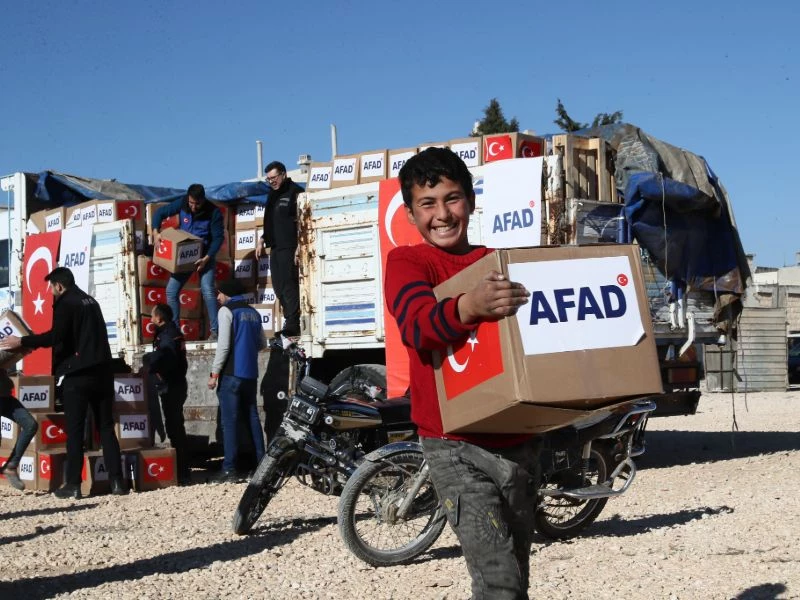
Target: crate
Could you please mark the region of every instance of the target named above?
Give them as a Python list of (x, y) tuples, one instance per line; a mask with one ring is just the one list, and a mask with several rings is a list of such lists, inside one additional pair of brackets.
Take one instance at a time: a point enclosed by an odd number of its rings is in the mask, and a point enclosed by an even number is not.
[(567, 134), (553, 135), (552, 141), (554, 154), (560, 154), (563, 158), (563, 164), (565, 176), (565, 197), (594, 200), (605, 202), (619, 202), (614, 179), (613, 159), (611, 155), (611, 151), (604, 139), (596, 138), (585, 138)]

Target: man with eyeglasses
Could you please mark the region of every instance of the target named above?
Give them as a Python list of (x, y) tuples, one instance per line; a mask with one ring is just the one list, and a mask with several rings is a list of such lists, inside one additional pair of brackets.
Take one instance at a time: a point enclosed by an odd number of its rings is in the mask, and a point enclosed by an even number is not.
[(264, 219), (264, 231), (261, 242), (256, 251), (257, 258), (261, 257), (269, 247), (271, 273), (274, 291), (281, 305), (282, 313), (285, 318), (285, 325), (281, 333), (286, 336), (298, 336), (300, 332), (299, 280), (297, 262), (298, 237), (297, 216), (297, 196), (304, 190), (287, 176), (285, 164), (274, 160), (265, 167), (266, 180), (271, 189), (268, 195)]

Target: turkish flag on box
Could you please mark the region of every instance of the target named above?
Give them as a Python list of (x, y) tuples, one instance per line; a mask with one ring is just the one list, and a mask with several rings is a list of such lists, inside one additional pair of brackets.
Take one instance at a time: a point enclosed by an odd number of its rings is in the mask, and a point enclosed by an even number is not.
[(179, 327), (182, 334), (183, 334), (186, 341), (196, 341), (200, 339), (201, 335), (201, 327), (199, 319), (179, 319)]
[(141, 450), (138, 454), (138, 475), (135, 485), (135, 491), (143, 491), (163, 488), (177, 485), (176, 455), (174, 448), (167, 449), (159, 449)]
[[(36, 334), (51, 330), (53, 316), (52, 301), (49, 297), (48, 284), (43, 278), (50, 273), (57, 264), (58, 251), (61, 238), (61, 230), (27, 236), (24, 249), (22, 293), (22, 317)], [(50, 348), (42, 348), (34, 351), (24, 359), (23, 370), (26, 375), (47, 375), (52, 373), (52, 353)]]
[(189, 319), (198, 318), (202, 315), (201, 298), (202, 299), (201, 291), (198, 289), (183, 288), (179, 293), (180, 317)]
[(140, 315), (141, 327), (140, 331), (142, 339), (142, 343), (152, 342), (155, 336), (156, 332), (156, 327), (152, 320), (150, 315)]
[[(379, 228), (382, 269), (385, 273), (387, 256), (391, 250), (398, 246), (415, 245), (423, 241), (416, 227), (409, 223), (398, 179), (385, 179), (379, 183)], [(385, 350), (387, 371), (387, 388), (389, 396), (402, 396), (409, 385), (409, 367), (407, 351), (403, 344), (395, 321), (384, 302), (384, 309)]]
[(515, 132), (508, 133), (485, 135), (483, 139), (483, 162), (485, 163), (514, 158), (530, 158), (545, 155), (546, 147), (545, 139), (536, 136)]
[(170, 273), (165, 269), (155, 264), (152, 260), (145, 256), (139, 256), (137, 259), (137, 267), (140, 285), (152, 285), (165, 286), (170, 278)]
[(52, 491), (58, 488), (64, 481), (64, 467), (66, 460), (66, 452), (57, 450), (43, 450), (37, 452), (37, 484), (36, 489), (42, 491)]
[(66, 447), (67, 436), (66, 431), (66, 419), (64, 413), (55, 413), (41, 414), (32, 415), (39, 425), (35, 436), (32, 442), (32, 449), (39, 450), (61, 449)]
[(121, 200), (116, 202), (117, 212), (117, 218), (122, 219), (131, 219), (138, 225), (144, 225), (145, 217), (144, 202), (137, 200)]
[(153, 308), (157, 304), (167, 303), (166, 288), (161, 286), (144, 286), (140, 288), (140, 310), (147, 313), (151, 312)]

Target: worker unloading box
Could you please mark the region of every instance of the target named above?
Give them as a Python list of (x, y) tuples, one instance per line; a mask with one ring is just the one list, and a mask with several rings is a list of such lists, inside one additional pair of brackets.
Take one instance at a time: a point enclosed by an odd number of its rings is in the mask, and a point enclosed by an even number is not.
[(523, 284), (531, 294), (529, 303), (521, 307), (515, 316), (492, 322), (481, 323), (470, 338), (437, 359), (436, 379), (439, 402), (445, 432), (543, 432), (585, 418), (589, 410), (611, 405), (625, 397), (662, 393), (662, 382), (637, 246), (612, 244), (603, 246), (540, 248), (499, 250), (478, 261), (435, 289), (437, 298), (454, 297), (470, 289), (492, 269), (504, 273), (509, 279)]

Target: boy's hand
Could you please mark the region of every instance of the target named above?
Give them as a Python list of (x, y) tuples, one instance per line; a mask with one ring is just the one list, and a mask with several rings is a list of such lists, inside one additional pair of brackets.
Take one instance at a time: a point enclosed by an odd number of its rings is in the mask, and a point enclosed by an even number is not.
[(496, 271), (492, 270), (470, 291), (462, 295), (458, 301), (458, 307), (461, 323), (468, 324), (483, 320), (497, 320), (515, 314), (519, 307), (527, 303), (530, 294), (522, 284), (510, 281), (502, 274)]

